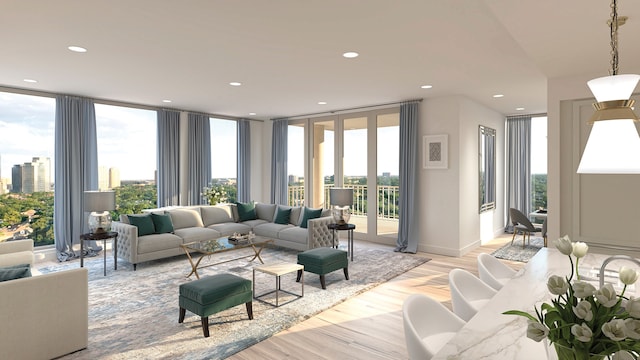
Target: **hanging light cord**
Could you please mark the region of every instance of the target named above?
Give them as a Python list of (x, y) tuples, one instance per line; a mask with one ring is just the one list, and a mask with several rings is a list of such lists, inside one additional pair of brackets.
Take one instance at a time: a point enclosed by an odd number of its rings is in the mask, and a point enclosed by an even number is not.
[(617, 0), (612, 0), (611, 7), (610, 33), (611, 55), (611, 63), (612, 69), (610, 75), (618, 75), (618, 23), (617, 4)]

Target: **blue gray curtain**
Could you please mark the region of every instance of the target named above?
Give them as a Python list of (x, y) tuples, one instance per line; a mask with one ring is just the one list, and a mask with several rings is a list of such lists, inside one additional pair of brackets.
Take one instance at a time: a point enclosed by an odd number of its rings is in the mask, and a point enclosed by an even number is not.
[(210, 120), (208, 116), (203, 114), (188, 113), (188, 129), (187, 138), (188, 148), (187, 152), (188, 158), (188, 167), (187, 171), (188, 185), (188, 194), (187, 205), (198, 205), (206, 203), (201, 194), (203, 188), (210, 185), (211, 179), (211, 148), (210, 125)]
[(160, 207), (176, 205), (180, 205), (180, 111), (160, 110), (157, 113), (157, 127), (158, 131), (157, 144), (157, 206)]
[(527, 115), (513, 116), (507, 117), (506, 124), (506, 182), (505, 217), (506, 231), (511, 233), (512, 227), (509, 217), (509, 208), (515, 208), (526, 214), (530, 213), (531, 179), (531, 116)]
[[(83, 198), (85, 190), (98, 190), (98, 172), (95, 109), (91, 99), (59, 95), (56, 98), (55, 125), (55, 165), (54, 220), (54, 236), (58, 261), (64, 261), (78, 257), (80, 253), (73, 250), (73, 246), (81, 241), (80, 236), (88, 231)], [(89, 255), (93, 255), (100, 250), (93, 241), (88, 247)]]
[(288, 204), (288, 177), (287, 173), (288, 129), (288, 121), (287, 119), (273, 121), (272, 136), (271, 181), (271, 203), (286, 205)]
[(251, 182), (251, 174), (250, 170), (251, 164), (251, 149), (250, 126), (251, 125), (249, 120), (242, 119), (237, 121), (237, 201), (244, 202), (250, 202), (251, 200), (250, 186)]
[(398, 237), (395, 251), (411, 253), (416, 253), (419, 240), (415, 226), (417, 222), (415, 218), (416, 212), (415, 202), (416, 194), (416, 182), (418, 163), (418, 136), (419, 102), (411, 102), (400, 105), (399, 152), (399, 221)]

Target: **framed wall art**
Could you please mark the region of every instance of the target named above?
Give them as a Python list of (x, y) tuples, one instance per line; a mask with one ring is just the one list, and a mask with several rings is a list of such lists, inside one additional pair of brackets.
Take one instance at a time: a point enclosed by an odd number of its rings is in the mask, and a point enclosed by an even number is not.
[(442, 135), (427, 135), (423, 136), (423, 169), (448, 169), (448, 135), (444, 134)]

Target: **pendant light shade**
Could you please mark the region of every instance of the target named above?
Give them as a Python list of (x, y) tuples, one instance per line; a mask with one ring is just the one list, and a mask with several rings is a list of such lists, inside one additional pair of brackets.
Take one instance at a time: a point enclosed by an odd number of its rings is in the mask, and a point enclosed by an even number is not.
[(639, 120), (633, 109), (634, 100), (629, 100), (640, 79), (640, 75), (630, 74), (618, 75), (618, 52), (617, 43), (618, 26), (624, 24), (626, 17), (617, 17), (617, 0), (612, 0), (611, 7), (611, 20), (609, 21), (612, 51), (612, 70), (610, 76), (602, 77), (591, 80), (587, 83), (597, 102), (593, 105), (596, 111), (588, 122), (593, 125), (585, 147), (577, 172), (583, 174), (640, 174), (640, 138), (635, 123)]

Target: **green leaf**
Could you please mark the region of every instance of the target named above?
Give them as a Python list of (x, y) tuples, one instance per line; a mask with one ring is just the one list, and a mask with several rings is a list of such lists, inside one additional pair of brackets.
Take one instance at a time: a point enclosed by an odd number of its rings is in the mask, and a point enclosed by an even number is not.
[(501, 314), (508, 315), (513, 315), (522, 316), (527, 318), (533, 321), (539, 321), (535, 317), (528, 313), (523, 311), (515, 310), (510, 310), (505, 312), (504, 312)]

